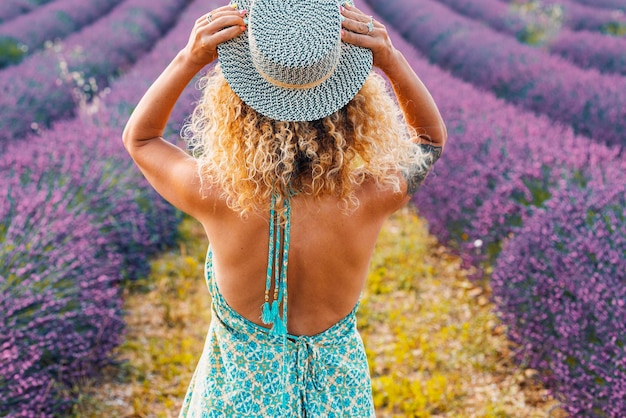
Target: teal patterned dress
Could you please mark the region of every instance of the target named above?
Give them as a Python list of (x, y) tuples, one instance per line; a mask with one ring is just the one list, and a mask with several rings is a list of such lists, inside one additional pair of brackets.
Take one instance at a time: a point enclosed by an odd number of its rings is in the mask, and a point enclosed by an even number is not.
[[(279, 230), (271, 221), (270, 232), (270, 258), (268, 262), (268, 282), (275, 280), (276, 295), (283, 310), (283, 318), (268, 307), (267, 322), (273, 326), (270, 330), (246, 319), (230, 307), (221, 294), (213, 277), (212, 254), (208, 250), (205, 272), (208, 287), (212, 297), (212, 319), (202, 354), (187, 391), (179, 417), (193, 418), (222, 417), (374, 417), (374, 412), (369, 371), (363, 343), (356, 327), (356, 309), (326, 331), (312, 336), (293, 336), (286, 332), (286, 308), (287, 302), (286, 269), (289, 235), (289, 224)], [(283, 268), (275, 261), (280, 259), (279, 249), (283, 249)], [(284, 233), (284, 242), (280, 240), (280, 230)], [(269, 285), (266, 291), (266, 305), (268, 300)]]
[(212, 265), (210, 251), (207, 257), (207, 283), (213, 298), (212, 307), (213, 314), (204, 349), (188, 389), (180, 417), (370, 417), (374, 416), (369, 372), (363, 344), (356, 327), (355, 309), (347, 316), (328, 330), (313, 336), (281, 336), (271, 335), (268, 329), (255, 324), (241, 316), (228, 305), (220, 293), (212, 277)]

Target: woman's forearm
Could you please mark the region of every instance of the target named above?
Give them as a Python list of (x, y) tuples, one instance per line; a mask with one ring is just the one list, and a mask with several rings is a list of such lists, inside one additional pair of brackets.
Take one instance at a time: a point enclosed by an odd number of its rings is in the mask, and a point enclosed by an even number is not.
[(193, 63), (189, 60), (185, 51), (181, 51), (161, 74), (144, 95), (133, 112), (125, 128), (123, 136), (125, 146), (130, 151), (135, 147), (150, 139), (157, 138), (162, 136), (173, 108), (184, 89), (202, 67)]
[(227, 5), (214, 10), (211, 14), (202, 16), (196, 21), (187, 44), (177, 55), (148, 90), (138, 104), (130, 118), (123, 133), (123, 138), (125, 146), (131, 155), (144, 144), (162, 136), (173, 108), (186, 86), (203, 67), (214, 61), (217, 57), (217, 45), (235, 37), (247, 29), (243, 17), (248, 12), (236, 10), (236, 5)]
[(390, 80), (408, 125), (415, 130), (419, 141), (435, 146), (444, 147), (447, 137), (446, 128), (438, 109), (430, 93), (408, 63), (402, 53), (395, 49), (384, 25), (351, 5), (345, 5), (340, 9), (343, 17), (341, 37), (343, 41), (372, 50), (374, 65), (382, 70)]
[(422, 138), (427, 138), (427, 142), (434, 146), (444, 146), (447, 139), (447, 133), (445, 125), (437, 106), (429, 91), (410, 66), (403, 55), (394, 49), (389, 58), (382, 69), (391, 83), (407, 122)]

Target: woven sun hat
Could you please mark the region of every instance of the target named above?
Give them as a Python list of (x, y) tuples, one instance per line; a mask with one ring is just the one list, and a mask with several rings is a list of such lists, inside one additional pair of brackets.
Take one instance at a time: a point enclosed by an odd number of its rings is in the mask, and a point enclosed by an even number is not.
[(372, 68), (372, 50), (342, 42), (340, 36), (342, 18), (340, 12), (340, 5), (353, 3), (345, 0), (231, 0), (238, 10), (248, 10), (248, 29), (240, 35), (218, 46), (219, 62), (226, 80), (234, 91), (246, 104), (267, 117), (282, 121), (311, 121), (321, 119), (344, 107), (360, 91)]

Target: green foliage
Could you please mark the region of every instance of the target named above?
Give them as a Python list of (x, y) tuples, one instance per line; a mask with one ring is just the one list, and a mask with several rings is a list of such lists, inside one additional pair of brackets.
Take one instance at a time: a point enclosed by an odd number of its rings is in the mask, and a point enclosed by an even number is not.
[(0, 69), (5, 67), (19, 63), (22, 60), (28, 49), (28, 48), (15, 39), (10, 37), (0, 36)]
[(602, 32), (608, 35), (616, 36), (618, 37), (622, 37), (626, 36), (626, 25), (625, 23), (617, 22), (611, 22), (607, 24), (602, 28)]
[(518, 31), (517, 35), (518, 41), (531, 45), (540, 45), (544, 44), (554, 36), (562, 28), (564, 17), (563, 7), (558, 4), (544, 4), (539, 0), (525, 1), (527, 2), (512, 3), (512, 9), (522, 20), (526, 25)]

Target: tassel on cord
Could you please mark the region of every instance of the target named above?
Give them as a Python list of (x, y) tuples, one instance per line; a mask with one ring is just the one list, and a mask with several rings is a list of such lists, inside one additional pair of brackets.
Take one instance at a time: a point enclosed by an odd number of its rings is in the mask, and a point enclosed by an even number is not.
[(274, 319), (274, 324), (271, 330), (270, 329), (270, 334), (274, 336), (281, 336), (286, 335), (287, 331), (284, 321), (278, 316), (277, 315)]
[(262, 322), (266, 324), (270, 324), (272, 321), (274, 316), (270, 307), (270, 303), (268, 302), (264, 302), (262, 310), (262, 314), (261, 318)]
[(271, 308), (269, 292), (270, 293), (271, 284), (274, 274), (273, 270), (275, 254), (274, 247), (275, 247), (274, 243), (275, 237), (274, 238), (275, 228), (275, 197), (273, 196), (271, 202), (269, 224), (269, 240), (268, 257), (266, 281), (265, 296), (265, 301), (262, 307), (261, 319), (263, 323), (270, 325), (272, 322), (274, 317)]
[(272, 301), (271, 310), (270, 316), (271, 320), (275, 320), (278, 316), (279, 318), (279, 304), (277, 300)]

